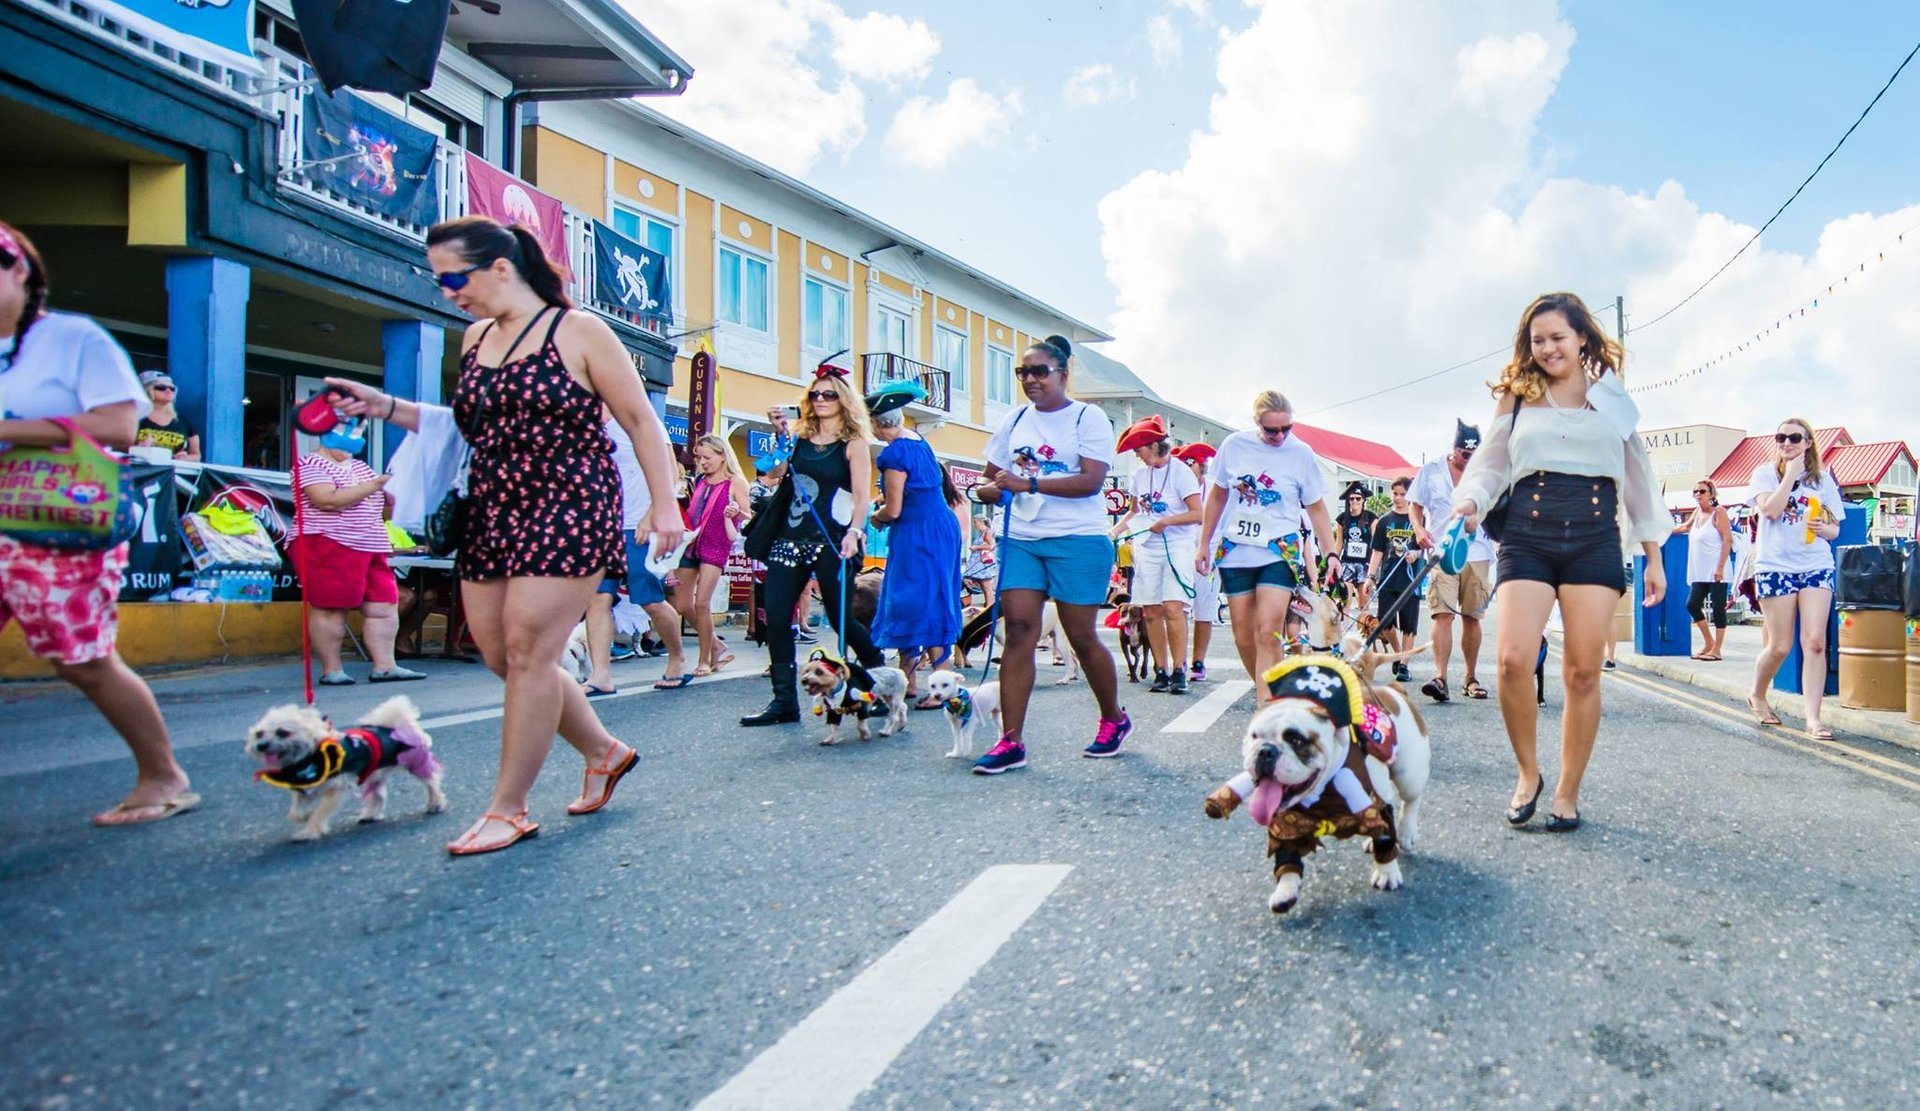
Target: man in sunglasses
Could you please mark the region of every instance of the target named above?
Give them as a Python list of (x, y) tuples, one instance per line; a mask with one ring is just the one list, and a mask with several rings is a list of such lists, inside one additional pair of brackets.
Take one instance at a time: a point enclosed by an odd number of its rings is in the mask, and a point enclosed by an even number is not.
[[(1472, 699), (1485, 700), (1489, 693), (1475, 676), (1482, 637), (1481, 618), (1491, 600), (1491, 569), (1495, 553), (1492, 541), (1478, 528), (1471, 536), (1467, 565), (1457, 575), (1435, 570), (1429, 590), (1428, 605), (1434, 624), (1432, 643), (1437, 674), (1420, 689), (1437, 703), (1451, 700), (1447, 680), (1454, 639), (1453, 622), (1458, 617), (1462, 626), (1460, 640), (1466, 669), (1461, 693)], [(1450, 518), (1454, 489), (1481, 441), (1479, 428), (1458, 419), (1452, 449), (1445, 458), (1425, 464), (1417, 475), (1408, 497), (1418, 546), (1431, 553), (1435, 546), (1434, 531)]]

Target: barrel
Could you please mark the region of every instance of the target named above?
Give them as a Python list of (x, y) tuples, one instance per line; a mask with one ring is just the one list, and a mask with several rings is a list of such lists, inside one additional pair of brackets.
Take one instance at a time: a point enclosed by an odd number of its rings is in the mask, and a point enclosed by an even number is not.
[(1900, 710), (1908, 707), (1909, 700), (1902, 674), (1904, 619), (1898, 611), (1850, 609), (1841, 611), (1839, 625), (1839, 701), (1845, 707), (1873, 710)]
[(1920, 620), (1909, 619), (1907, 626), (1906, 649), (1906, 717), (1909, 722), (1920, 724)]

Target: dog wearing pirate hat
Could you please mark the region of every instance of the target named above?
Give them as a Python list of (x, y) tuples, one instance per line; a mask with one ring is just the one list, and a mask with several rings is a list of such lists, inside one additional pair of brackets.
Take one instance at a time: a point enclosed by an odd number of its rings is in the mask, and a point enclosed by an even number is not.
[(813, 713), (825, 719), (828, 730), (818, 743), (824, 747), (838, 744), (841, 721), (850, 717), (854, 719), (861, 741), (871, 740), (868, 718), (884, 718), (879, 736), (886, 737), (905, 729), (908, 720), (906, 699), (907, 679), (904, 671), (891, 667), (866, 668), (854, 661), (843, 660), (822, 648), (816, 648), (799, 671), (799, 683), (813, 699)]

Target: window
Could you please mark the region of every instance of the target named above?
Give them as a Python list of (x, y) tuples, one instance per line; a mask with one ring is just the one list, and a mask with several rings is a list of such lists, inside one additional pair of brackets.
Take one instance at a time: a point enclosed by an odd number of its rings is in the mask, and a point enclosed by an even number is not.
[(673, 225), (643, 215), (637, 211), (616, 205), (613, 209), (612, 227), (617, 232), (637, 242), (671, 261), (674, 256), (674, 229)]
[(987, 401), (1010, 405), (1014, 400), (1013, 355), (1009, 351), (989, 346), (986, 352), (985, 364)]
[(938, 327), (935, 336), (935, 362), (938, 368), (948, 372), (952, 391), (958, 393), (968, 393), (967, 378), (967, 335), (944, 327)]
[(887, 307), (879, 307), (877, 311), (875, 345), (877, 349), (892, 354), (910, 357), (914, 354), (908, 343), (911, 335), (911, 319), (909, 315)]
[(808, 277), (803, 284), (803, 345), (835, 353), (849, 348), (849, 296), (846, 290)]
[(718, 282), (718, 319), (763, 332), (770, 330), (769, 269), (766, 261), (723, 246), (719, 251)]

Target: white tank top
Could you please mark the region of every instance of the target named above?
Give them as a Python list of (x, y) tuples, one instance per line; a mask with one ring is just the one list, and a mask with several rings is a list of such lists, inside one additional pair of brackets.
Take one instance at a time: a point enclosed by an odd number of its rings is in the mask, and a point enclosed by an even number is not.
[[(1689, 542), (1687, 567), (1689, 583), (1712, 583), (1723, 546), (1723, 539), (1711, 515), (1696, 524), (1688, 533)], [(1734, 569), (1730, 564), (1726, 572), (1726, 581), (1731, 582)]]

